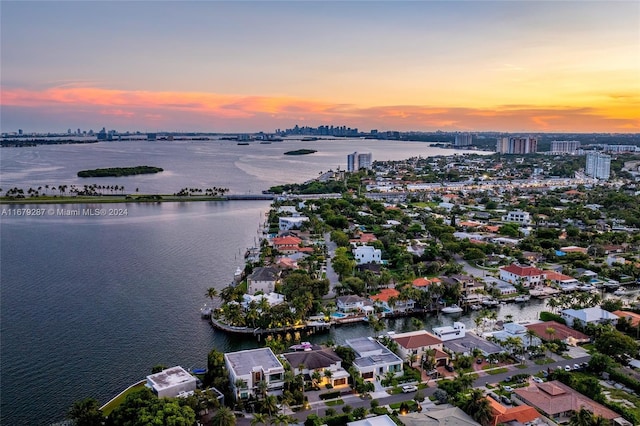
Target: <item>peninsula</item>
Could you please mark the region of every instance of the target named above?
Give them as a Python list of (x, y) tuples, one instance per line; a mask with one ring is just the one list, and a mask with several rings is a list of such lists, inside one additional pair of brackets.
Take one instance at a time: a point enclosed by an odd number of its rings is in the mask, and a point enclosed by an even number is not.
[(82, 170), (77, 173), (77, 176), (82, 178), (91, 177), (117, 177), (144, 174), (152, 174), (162, 172), (163, 168), (148, 166), (135, 166), (137, 167), (100, 168), (98, 169)]
[(305, 155), (312, 154), (317, 152), (316, 150), (308, 149), (297, 149), (299, 150), (288, 151), (283, 154), (286, 155)]

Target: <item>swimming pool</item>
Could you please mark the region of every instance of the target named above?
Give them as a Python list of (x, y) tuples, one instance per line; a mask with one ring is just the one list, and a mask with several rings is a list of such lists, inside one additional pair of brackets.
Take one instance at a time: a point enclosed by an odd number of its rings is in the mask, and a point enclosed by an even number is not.
[(338, 312), (333, 312), (332, 314), (331, 312), (331, 317), (336, 318), (343, 318), (347, 316), (346, 314)]

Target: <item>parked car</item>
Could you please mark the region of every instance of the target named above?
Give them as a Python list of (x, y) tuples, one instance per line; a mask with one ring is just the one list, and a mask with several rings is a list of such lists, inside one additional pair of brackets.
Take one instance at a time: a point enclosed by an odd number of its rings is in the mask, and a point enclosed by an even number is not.
[(566, 365), (564, 369), (565, 371), (570, 372), (571, 370), (571, 369), (570, 365)]
[(508, 392), (512, 392), (513, 390), (513, 388), (512, 387), (507, 385), (508, 386), (503, 386), (503, 389)]
[(476, 360), (476, 364), (480, 364), (484, 361), (480, 358), (479, 358)]
[(512, 381), (512, 377), (511, 376), (507, 376), (504, 380), (506, 382), (510, 382)]
[(402, 391), (403, 393), (407, 393), (414, 392), (418, 390), (417, 386), (413, 385), (403, 385), (402, 387)]
[(574, 370), (578, 370), (582, 369), (582, 366), (581, 365), (576, 363), (577, 364), (574, 364), (573, 368)]
[(545, 381), (542, 378), (538, 377), (534, 377), (533, 380), (534, 382), (538, 383), (542, 383)]
[(454, 371), (454, 367), (452, 365), (448, 364), (446, 366), (445, 364), (445, 369), (450, 372), (453, 372)]
[(511, 405), (512, 403), (510, 399), (505, 396), (502, 396), (501, 399), (502, 403), (504, 403), (506, 405)]
[(490, 394), (489, 392), (489, 397), (493, 398), (494, 400), (498, 401), (500, 400), (499, 396), (492, 392)]

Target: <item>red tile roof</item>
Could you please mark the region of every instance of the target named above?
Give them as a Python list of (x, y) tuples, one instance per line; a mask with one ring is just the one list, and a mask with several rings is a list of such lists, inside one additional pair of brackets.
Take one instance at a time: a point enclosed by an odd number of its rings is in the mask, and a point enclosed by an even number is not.
[(377, 294), (369, 297), (371, 300), (383, 302), (388, 302), (389, 298), (393, 297), (397, 298), (400, 294), (400, 292), (394, 289), (389, 288), (387, 289), (383, 289)]
[(414, 287), (426, 287), (432, 284), (432, 281), (426, 278), (421, 278), (423, 277), (415, 279), (412, 283)]
[(529, 266), (523, 266), (512, 264), (505, 267), (500, 268), (506, 271), (519, 276), (535, 276), (542, 275), (543, 271), (537, 268)]
[[(589, 337), (582, 333), (566, 326), (555, 321), (549, 321), (540, 323), (527, 325), (526, 328), (535, 331), (536, 335), (543, 340), (553, 340), (555, 339), (564, 340), (571, 338), (581, 341), (588, 341)], [(554, 329), (556, 333), (548, 334), (546, 330), (550, 327)]]
[(302, 241), (301, 239), (296, 237), (291, 236), (287, 236), (285, 237), (278, 237), (274, 238), (271, 240), (273, 245), (275, 246), (288, 245), (297, 245), (301, 243)]
[(539, 384), (533, 384), (526, 388), (519, 388), (514, 391), (517, 396), (525, 402), (537, 408), (548, 416), (552, 416), (569, 411), (579, 411), (582, 406), (594, 414), (610, 420), (621, 416), (615, 412), (579, 393), (568, 386), (558, 381), (553, 381)]
[(533, 421), (541, 416), (535, 408), (527, 405), (522, 405), (508, 408), (491, 398), (486, 398), (489, 402), (493, 414), (492, 425), (497, 425), (503, 423), (507, 423), (515, 420), (522, 424)]
[(570, 276), (566, 275), (553, 271), (549, 270), (545, 270), (544, 272), (546, 276), (546, 279), (553, 281), (564, 281), (575, 280), (575, 278)]
[(438, 345), (442, 344), (442, 340), (435, 336), (425, 331), (425, 332), (420, 334), (408, 336), (394, 337), (392, 335), (392, 339), (396, 341), (399, 345), (407, 349), (416, 349), (429, 346)]
[(612, 312), (614, 314), (618, 316), (618, 317), (625, 318), (630, 322), (632, 326), (637, 327), (640, 323), (640, 314), (638, 314), (633, 312), (619, 310)]

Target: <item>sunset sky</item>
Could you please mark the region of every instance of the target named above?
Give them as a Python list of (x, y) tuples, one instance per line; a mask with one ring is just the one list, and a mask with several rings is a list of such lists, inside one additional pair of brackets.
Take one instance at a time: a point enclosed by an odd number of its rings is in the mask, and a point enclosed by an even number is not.
[(64, 131), (68, 128), (156, 131), (266, 132), (297, 125), (344, 125), (361, 129), (434, 131), (577, 132), (640, 132), (640, 1), (500, 1), (438, 1), (222, 2), (116, 1), (110, 2), (2, 1), (0, 5), (1, 25), (1, 132)]

